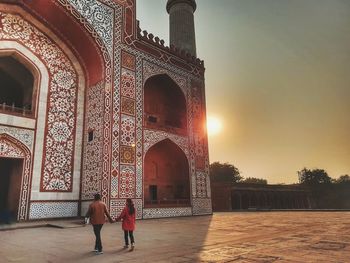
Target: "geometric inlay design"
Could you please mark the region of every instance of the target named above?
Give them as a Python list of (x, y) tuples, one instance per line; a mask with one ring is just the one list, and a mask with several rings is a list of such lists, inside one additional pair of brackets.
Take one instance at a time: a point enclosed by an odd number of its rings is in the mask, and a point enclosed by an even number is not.
[(135, 99), (135, 78), (134, 74), (130, 73), (129, 71), (123, 70), (121, 77), (121, 95), (127, 97)]
[(46, 127), (47, 133), (44, 139), (43, 170), (41, 183), (42, 191), (72, 191), (73, 158), (75, 141), (76, 110), (77, 88), (77, 75), (72, 64), (63, 51), (44, 34), (37, 29), (18, 15), (3, 13), (0, 12), (0, 39), (14, 40), (19, 42), (41, 59), (48, 69), (50, 76), (48, 95), (48, 106), (46, 118)]
[(204, 150), (202, 140), (203, 142), (203, 136), (199, 135), (200, 134), (196, 134), (194, 135), (195, 143), (195, 148), (196, 152), (195, 153), (196, 155), (200, 155), (203, 156), (204, 154)]
[(121, 120), (121, 131), (120, 142), (122, 145), (135, 146), (135, 118), (127, 115), (122, 115)]
[(187, 83), (186, 78), (184, 78), (174, 73), (173, 72), (158, 66), (152, 63), (147, 62), (149, 61), (144, 61), (143, 68), (143, 76), (144, 84), (147, 80), (147, 79), (155, 75), (164, 74), (168, 75), (181, 89), (186, 98), (187, 96)]
[[(73, 13), (79, 12), (89, 23), (89, 26), (93, 25), (96, 32), (99, 36), (100, 39), (106, 47), (110, 55), (112, 55), (113, 44), (113, 40), (112, 29), (114, 22), (114, 13), (112, 8), (107, 5), (103, 4), (98, 1), (94, 1), (88, 0), (90, 1), (74, 0), (68, 0), (70, 5), (71, 5), (77, 10)], [(65, 1), (60, 0), (62, 5), (66, 5)]]
[(149, 148), (156, 144), (157, 143), (165, 139), (169, 139), (182, 149), (188, 158), (189, 153), (188, 148), (188, 138), (163, 131), (159, 131), (153, 130), (144, 129), (144, 155), (145, 155)]
[[(102, 127), (103, 123), (103, 107), (104, 87), (104, 83), (100, 82), (94, 86), (87, 89), (86, 94), (86, 107), (84, 139), (84, 153), (83, 168), (81, 182), (81, 196), (82, 200), (93, 199), (95, 193), (101, 193), (102, 167), (101, 161), (102, 159), (102, 147), (103, 131)], [(88, 140), (89, 131), (94, 133), (93, 134), (92, 140)]]
[(0, 157), (13, 158), (24, 158), (25, 156), (24, 152), (19, 148), (15, 145), (9, 142), (3, 138), (1, 138), (0, 141)]
[(135, 147), (129, 146), (120, 146), (120, 163), (125, 164), (134, 164), (135, 162)]
[(206, 160), (204, 156), (197, 156), (195, 157), (196, 161), (196, 169), (199, 170), (205, 170), (206, 166)]
[(144, 209), (143, 212), (143, 218), (164, 218), (169, 217), (186, 216), (190, 216), (192, 215), (192, 211), (191, 207), (187, 207), (183, 208), (152, 208)]
[(204, 172), (197, 171), (196, 174), (196, 182), (197, 197), (206, 197), (206, 173)]
[(15, 138), (19, 141), (23, 143), (29, 149), (32, 151), (34, 140), (34, 131), (32, 130), (23, 129), (14, 127), (4, 126), (0, 126), (0, 134), (2, 133), (6, 133), (11, 136)]
[(202, 101), (201, 92), (200, 94), (200, 89), (196, 87), (192, 87), (191, 91), (192, 95), (192, 108), (193, 126), (195, 131), (203, 132), (205, 128), (203, 116)]
[(119, 188), (119, 197), (122, 198), (134, 198), (135, 194), (135, 169), (133, 166), (121, 165), (120, 171)]
[(133, 115), (134, 117), (135, 113), (135, 100), (125, 97), (121, 97), (121, 112), (126, 114)]
[(111, 176), (111, 187), (110, 185), (111, 197), (113, 198), (117, 198), (118, 196), (119, 180), (119, 172), (117, 170), (113, 170)]
[[(126, 204), (126, 199), (114, 199), (112, 200), (111, 201), (110, 210), (110, 214), (112, 218), (115, 218), (120, 215)], [(136, 212), (136, 219), (141, 219), (142, 217), (142, 199), (132, 199), (133, 201)]]
[(124, 51), (122, 51), (122, 66), (129, 69), (134, 71), (135, 69), (136, 62), (135, 60), (135, 56), (132, 55)]
[(63, 217), (76, 217), (78, 214), (78, 202), (34, 202), (36, 203), (31, 203), (30, 208), (29, 219), (54, 218)]
[(202, 199), (198, 198), (194, 198), (192, 201), (193, 207), (193, 214), (196, 215), (203, 215), (212, 214), (212, 206), (211, 199), (209, 198)]

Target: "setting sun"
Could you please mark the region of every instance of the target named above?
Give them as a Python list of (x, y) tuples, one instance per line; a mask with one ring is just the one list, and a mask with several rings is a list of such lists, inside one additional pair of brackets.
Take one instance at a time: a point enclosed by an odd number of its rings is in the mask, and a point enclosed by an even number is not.
[(222, 124), (221, 120), (216, 117), (208, 117), (207, 120), (207, 127), (208, 135), (215, 135), (219, 133), (222, 129)]

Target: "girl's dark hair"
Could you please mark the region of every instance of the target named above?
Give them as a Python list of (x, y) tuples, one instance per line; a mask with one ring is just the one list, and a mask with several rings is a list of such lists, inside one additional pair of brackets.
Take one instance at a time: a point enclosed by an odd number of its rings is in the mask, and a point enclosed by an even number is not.
[(129, 210), (129, 214), (131, 215), (135, 213), (135, 209), (134, 205), (132, 201), (132, 199), (128, 198), (126, 200), (127, 206)]

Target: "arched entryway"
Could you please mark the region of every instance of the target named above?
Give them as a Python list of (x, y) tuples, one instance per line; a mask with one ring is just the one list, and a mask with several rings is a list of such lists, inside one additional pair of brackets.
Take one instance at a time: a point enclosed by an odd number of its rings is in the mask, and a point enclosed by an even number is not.
[(27, 213), (28, 196), (29, 192), (28, 186), (30, 185), (30, 162), (31, 156), (28, 148), (16, 139), (6, 134), (0, 134), (0, 219), (3, 223), (12, 220), (21, 220), (26, 219)]
[(0, 210), (1, 216), (0, 221), (7, 223), (13, 221), (17, 218), (18, 213), (19, 199), (20, 195), (21, 183), (23, 168), (23, 158), (4, 158), (0, 157)]
[(187, 110), (185, 97), (179, 86), (166, 74), (160, 74), (149, 78), (145, 83), (144, 90), (144, 97), (145, 127), (164, 130), (179, 134), (185, 135), (187, 132)]
[(170, 140), (166, 139), (152, 146), (146, 153), (144, 161), (144, 201), (145, 207), (169, 207), (190, 206), (190, 193), (189, 170), (189, 166), (187, 158), (184, 152), (174, 143)]

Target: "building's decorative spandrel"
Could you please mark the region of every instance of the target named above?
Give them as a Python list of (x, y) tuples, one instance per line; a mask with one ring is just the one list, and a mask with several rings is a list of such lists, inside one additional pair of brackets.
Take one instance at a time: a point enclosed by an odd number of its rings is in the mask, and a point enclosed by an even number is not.
[(57, 0), (63, 4), (68, 3), (74, 7), (78, 13), (79, 13), (87, 20), (90, 25), (94, 27), (97, 33), (104, 44), (107, 48), (111, 57), (113, 53), (113, 31), (112, 31), (114, 20), (113, 13), (113, 9), (109, 7), (101, 1), (93, 0), (87, 0), (83, 1), (79, 0)]
[(22, 143), (32, 151), (33, 150), (34, 136), (34, 131), (32, 130), (16, 128), (17, 127), (1, 126), (0, 124), (0, 134), (2, 134), (2, 133), (10, 135), (10, 136), (15, 138)]

